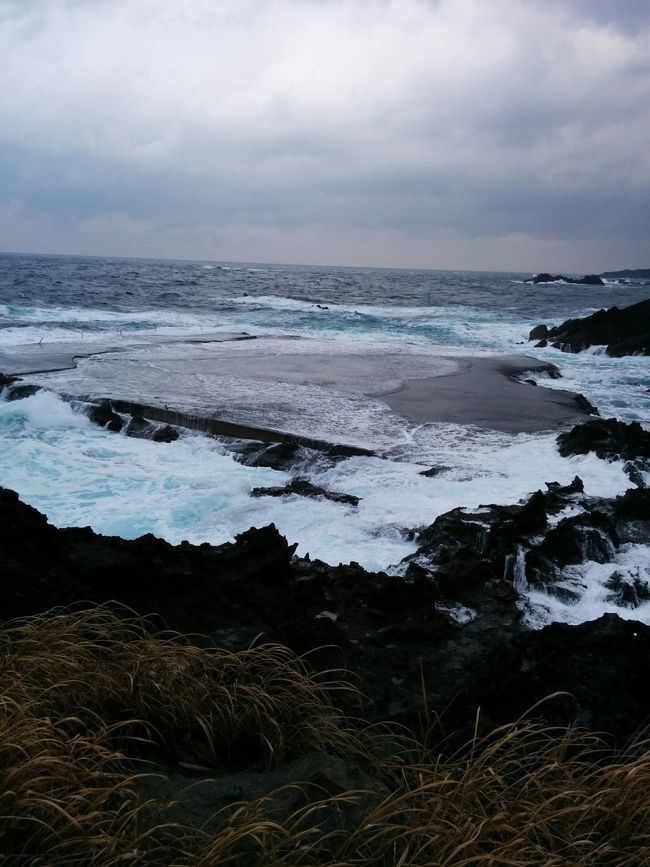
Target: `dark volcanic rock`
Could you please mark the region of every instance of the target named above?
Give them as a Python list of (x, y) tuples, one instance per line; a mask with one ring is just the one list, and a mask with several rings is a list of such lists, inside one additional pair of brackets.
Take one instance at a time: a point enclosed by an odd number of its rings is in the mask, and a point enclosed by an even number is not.
[(113, 409), (111, 402), (108, 400), (104, 400), (100, 404), (91, 406), (88, 412), (88, 416), (92, 422), (113, 432), (119, 432), (123, 426), (123, 419)]
[(535, 284), (558, 282), (560, 281), (571, 284), (584, 285), (595, 285), (604, 286), (604, 282), (599, 275), (592, 274), (577, 278), (573, 278), (562, 275), (552, 275), (546, 272), (543, 272), (523, 282)]
[(151, 439), (156, 442), (170, 443), (179, 439), (180, 435), (177, 429), (170, 425), (165, 425), (156, 429)]
[[(603, 563), (611, 561), (622, 541), (643, 542), (650, 537), (650, 511), (647, 507), (650, 491), (630, 492), (624, 497), (609, 501), (585, 496), (581, 479), (577, 476), (570, 485), (561, 486), (556, 482), (547, 483), (548, 493), (538, 491), (522, 504), (513, 506), (483, 506), (473, 512), (458, 508), (439, 516), (431, 526), (420, 531), (417, 538), (419, 547), (416, 553), (405, 559), (407, 576), (428, 576), (443, 599), (474, 608), (479, 617), (517, 618), (512, 604), (520, 594), (532, 586), (554, 595), (576, 597), (563, 580), (564, 567), (590, 561)], [(560, 513), (567, 509), (574, 511), (579, 511), (562, 519)], [(512, 592), (506, 593), (506, 584)]]
[(7, 388), (5, 395), (6, 400), (11, 401), (20, 400), (32, 396), (42, 389), (41, 386), (34, 384), (21, 384), (15, 385), (9, 384)]
[(548, 337), (554, 347), (570, 352), (577, 352), (594, 345), (606, 346), (607, 354), (617, 357), (636, 354), (645, 355), (650, 354), (650, 299), (622, 309), (613, 307), (608, 310), (601, 310), (583, 319), (571, 319), (554, 328), (550, 329)]
[(353, 506), (357, 506), (361, 499), (355, 496), (343, 493), (330, 491), (315, 485), (308, 480), (303, 478), (296, 478), (291, 480), (289, 484), (285, 486), (269, 487), (257, 487), (252, 489), (250, 493), (252, 497), (272, 496), (276, 497), (288, 495), (298, 495), (313, 498), (323, 498), (334, 502)]
[(621, 278), (621, 283), (631, 279), (635, 281), (642, 280), (650, 280), (650, 269), (623, 269), (623, 270), (608, 272), (604, 272), (599, 276), (610, 279)]
[(540, 697), (566, 690), (569, 694), (547, 703), (536, 712), (552, 723), (563, 724), (572, 719), (589, 728), (609, 732), (620, 738), (628, 736), (630, 719), (646, 720), (650, 714), (650, 693), (647, 688), (650, 671), (650, 627), (608, 613), (597, 620), (575, 626), (553, 624), (539, 631), (524, 632), (496, 645), (485, 655), (475, 681), (476, 694), (485, 713), (496, 723), (516, 718), (518, 712), (533, 705)]
[(575, 396), (575, 402), (579, 409), (586, 414), (591, 415), (599, 415), (599, 411), (585, 396), (578, 392)]
[(450, 469), (449, 467), (442, 465), (436, 465), (429, 468), (430, 469), (423, 470), (418, 473), (421, 476), (429, 478), (434, 478), (442, 474)]
[(542, 340), (547, 337), (548, 333), (548, 327), (544, 324), (540, 324), (532, 329), (529, 334), (528, 341), (538, 340)]
[[(115, 600), (142, 614), (157, 612), (166, 624), (185, 633), (211, 635), (220, 645), (240, 649), (255, 639), (280, 642), (308, 656), (316, 667), (346, 667), (369, 699), (361, 710), (350, 692), (333, 694), (344, 709), (362, 711), (373, 719), (394, 718), (416, 727), (422, 712), (423, 683), (431, 717), (442, 714), (443, 736), (457, 729), (461, 741), (473, 731), (479, 704), (483, 726), (510, 721), (553, 692), (566, 691), (572, 695), (546, 703), (534, 713), (554, 723), (575, 721), (624, 739), (645, 722), (650, 712), (650, 628), (609, 615), (578, 627), (556, 625), (534, 632), (524, 631), (514, 619), (478, 618), (462, 628), (434, 609), (439, 595), (434, 582), (421, 576), (408, 581), (381, 573), (368, 573), (356, 563), (337, 567), (293, 556), (295, 549), (272, 526), (248, 530), (226, 545), (171, 545), (150, 535), (132, 541), (100, 536), (88, 528), (57, 530), (36, 510), (20, 502), (16, 494), (0, 488), (0, 614), (4, 619), (38, 613), (53, 606)], [(477, 541), (485, 551), (508, 552), (514, 543), (548, 532), (547, 512), (580, 495), (576, 481), (569, 487), (556, 486), (519, 507), (492, 507), (496, 526), (482, 538), (480, 529), (457, 513), (445, 518), (448, 527), (458, 527), (459, 539), (430, 539), (452, 556)], [(617, 499), (610, 510), (631, 520), (642, 510), (648, 493), (641, 490)], [(513, 587), (501, 578), (492, 582), (491, 591), (505, 612), (512, 605)], [(613, 582), (611, 590), (626, 605), (631, 593), (643, 594), (642, 586), (622, 587)], [(495, 527), (500, 523), (506, 536), (500, 542)]]
[(650, 601), (650, 586), (648, 582), (638, 576), (627, 576), (617, 571), (613, 573), (606, 585), (611, 592), (606, 599), (620, 607), (635, 609), (645, 602)]
[(143, 416), (137, 414), (132, 416), (125, 428), (125, 432), (127, 436), (144, 439), (149, 439), (156, 442), (165, 442), (167, 443), (175, 441), (180, 437), (178, 430), (170, 425), (159, 425), (144, 418)]
[(637, 458), (650, 458), (650, 434), (637, 422), (626, 423), (611, 418), (592, 420), (575, 426), (569, 431), (558, 435), (557, 442), (560, 455), (565, 456), (594, 452), (599, 458), (610, 460), (619, 459), (633, 460)]
[(236, 450), (239, 454), (238, 460), (247, 466), (264, 467), (279, 470), (289, 470), (299, 463), (314, 456), (314, 451), (306, 448), (296, 443), (288, 442), (275, 443), (271, 444), (254, 442), (237, 443)]
[(132, 416), (125, 428), (125, 434), (131, 437), (147, 439), (151, 439), (156, 429), (155, 424), (149, 421), (140, 415), (137, 414)]

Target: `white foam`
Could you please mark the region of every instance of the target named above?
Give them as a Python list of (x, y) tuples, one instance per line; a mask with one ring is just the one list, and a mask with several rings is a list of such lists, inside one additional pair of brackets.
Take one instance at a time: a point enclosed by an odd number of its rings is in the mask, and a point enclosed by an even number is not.
[(562, 374), (561, 379), (550, 379), (542, 374), (533, 374), (529, 377), (550, 388), (567, 389), (582, 393), (597, 407), (603, 418), (614, 416), (625, 421), (636, 420), (650, 427), (650, 395), (647, 390), (650, 379), (650, 358), (646, 356), (627, 356), (616, 358), (608, 356), (602, 347), (594, 347), (580, 353), (565, 353), (549, 347), (545, 349), (536, 350), (535, 354), (560, 366)]
[(637, 607), (625, 607), (607, 598), (613, 593), (606, 585), (615, 573), (619, 573), (627, 581), (637, 580), (641, 585), (650, 586), (650, 548), (642, 545), (623, 544), (611, 562), (602, 564), (591, 561), (567, 568), (562, 572), (563, 581), (560, 585), (579, 595), (578, 601), (570, 603), (540, 591), (529, 591), (528, 598), (530, 605), (524, 616), (528, 625), (538, 628), (555, 621), (576, 624), (597, 618), (606, 613), (615, 613), (625, 619), (636, 620), (650, 625), (650, 601), (644, 601)]
[(10, 425), (15, 430), (17, 426), (23, 427), (27, 426), (39, 431), (51, 429), (61, 430), (70, 429), (88, 429), (90, 422), (86, 416), (76, 411), (52, 392), (41, 390), (33, 395), (20, 400), (10, 401), (0, 401), (0, 423), (4, 426)]

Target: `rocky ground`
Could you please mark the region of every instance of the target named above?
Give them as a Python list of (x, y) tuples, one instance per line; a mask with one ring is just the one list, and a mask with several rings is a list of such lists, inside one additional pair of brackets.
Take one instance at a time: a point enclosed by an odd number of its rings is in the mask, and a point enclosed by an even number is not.
[(579, 352), (591, 346), (604, 346), (608, 355), (616, 357), (627, 355), (650, 355), (650, 299), (619, 310), (616, 306), (606, 310), (601, 310), (587, 317), (579, 319), (570, 319), (551, 329), (542, 324), (531, 331), (529, 339), (540, 341), (544, 347), (549, 342), (553, 347), (569, 352)]
[[(622, 496), (607, 500), (585, 496), (580, 478), (564, 488), (552, 482), (517, 506), (486, 505), (473, 514), (456, 508), (417, 532), (418, 551), (404, 563), (404, 578), (364, 571), (357, 563), (335, 567), (299, 556), (273, 526), (245, 531), (232, 543), (216, 546), (171, 545), (150, 535), (132, 541), (98, 535), (89, 528), (57, 529), (9, 490), (0, 490), (0, 556), (3, 579), (0, 612), (3, 620), (38, 613), (53, 607), (115, 600), (142, 614), (157, 613), (162, 623), (180, 632), (205, 636), (228, 649), (244, 648), (259, 637), (310, 655), (315, 668), (344, 667), (358, 680), (366, 699), (362, 707), (348, 705), (358, 699), (339, 697), (346, 709), (376, 720), (393, 719), (417, 728), (423, 709), (423, 692), (427, 695), (428, 714), (441, 715), (443, 732), (468, 732), (480, 705), (485, 726), (513, 719), (534, 703), (559, 690), (572, 695), (547, 704), (544, 717), (557, 723), (571, 719), (625, 738), (650, 715), (650, 698), (645, 687), (650, 671), (650, 627), (610, 615), (575, 628), (557, 624), (534, 632), (522, 626), (523, 590), (533, 586), (565, 598), (572, 592), (561, 579), (561, 568), (588, 559), (606, 563), (625, 542), (650, 543), (650, 490), (634, 485)], [(603, 458), (620, 456), (628, 460), (632, 478), (648, 465), (650, 435), (638, 426), (596, 418), (557, 438), (563, 454), (593, 450)], [(621, 579), (611, 585), (612, 600), (631, 608), (650, 597), (648, 585)], [(291, 460), (286, 444), (275, 450), (260, 443), (259, 460)], [(462, 624), (457, 615), (471, 611)], [(254, 460), (250, 448), (244, 459)]]

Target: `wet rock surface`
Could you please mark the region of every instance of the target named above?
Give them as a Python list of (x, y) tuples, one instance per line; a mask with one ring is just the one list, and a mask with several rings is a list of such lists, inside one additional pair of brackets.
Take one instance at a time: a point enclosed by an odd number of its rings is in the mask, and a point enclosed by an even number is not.
[(113, 432), (117, 432), (121, 431), (124, 425), (124, 421), (120, 415), (114, 411), (112, 403), (108, 400), (104, 400), (98, 404), (89, 406), (88, 415), (89, 419), (97, 425)]
[(567, 277), (561, 274), (553, 275), (547, 272), (542, 272), (524, 281), (526, 283), (539, 284), (557, 282), (562, 282), (570, 284), (585, 285), (590, 285), (605, 286), (604, 282), (600, 276), (595, 274), (590, 274), (579, 278), (573, 277)]
[[(553, 722), (574, 719), (624, 738), (650, 715), (650, 627), (611, 616), (577, 627), (554, 625), (535, 632), (522, 626), (517, 583), (525, 550), (525, 580), (551, 586), (561, 565), (585, 554), (607, 557), (621, 540), (637, 539), (649, 530), (648, 491), (638, 490), (607, 502), (585, 497), (578, 478), (571, 486), (550, 485), (519, 506), (489, 506), (476, 515), (454, 510), (420, 532), (421, 549), (404, 578), (368, 572), (356, 563), (337, 566), (294, 556), (295, 549), (272, 526), (248, 530), (226, 545), (171, 545), (150, 535), (132, 541), (98, 535), (88, 528), (57, 529), (9, 490), (0, 489), (0, 566), (3, 576), (0, 611), (3, 620), (41, 612), (52, 607), (115, 600), (144, 615), (154, 612), (168, 627), (235, 650), (262, 639), (281, 643), (305, 654), (316, 668), (344, 667), (359, 683), (366, 700), (344, 693), (335, 698), (344, 710), (376, 719), (394, 719), (415, 727), (421, 724), (423, 683), (431, 712), (442, 715), (442, 729), (470, 735), (479, 704), (484, 726), (512, 719), (552, 692), (565, 689), (575, 698), (551, 701), (540, 713)], [(644, 595), (644, 587), (618, 586), (614, 578), (611, 589), (625, 606)], [(449, 604), (470, 606), (475, 615), (463, 626), (445, 613)], [(585, 511), (557, 520), (569, 503)]]
[(558, 435), (557, 440), (559, 452), (563, 457), (593, 452), (600, 458), (608, 460), (625, 459), (650, 458), (650, 434), (637, 422), (626, 423), (613, 418), (589, 421), (575, 426), (569, 431)]
[(328, 490), (322, 487), (315, 485), (305, 478), (294, 478), (286, 486), (260, 487), (253, 488), (250, 493), (251, 497), (298, 495), (304, 497), (326, 499), (333, 502), (355, 507), (360, 503), (360, 498), (353, 495)]
[(644, 474), (650, 471), (650, 434), (637, 422), (625, 423), (614, 418), (594, 420), (578, 425), (557, 437), (558, 451), (564, 456), (594, 452), (600, 459), (611, 460), (625, 460), (624, 470), (632, 483), (639, 488), (647, 487)]
[(582, 319), (570, 319), (549, 330), (547, 337), (553, 347), (569, 352), (579, 352), (591, 346), (604, 346), (608, 355), (618, 357), (637, 354), (642, 355), (650, 355), (650, 298), (625, 308), (620, 309), (616, 307), (599, 311)]

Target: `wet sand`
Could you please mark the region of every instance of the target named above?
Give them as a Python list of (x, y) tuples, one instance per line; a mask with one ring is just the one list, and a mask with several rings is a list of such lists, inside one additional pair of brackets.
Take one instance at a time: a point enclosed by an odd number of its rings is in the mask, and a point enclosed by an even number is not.
[(352, 446), (357, 453), (385, 448), (403, 438), (406, 425), (453, 423), (509, 433), (550, 431), (586, 418), (573, 393), (514, 381), (516, 373), (556, 371), (554, 366), (529, 356), (453, 357), (349, 343), (342, 349), (338, 341), (289, 337), (250, 337), (242, 334), (207, 334), (191, 339), (176, 338), (122, 343), (119, 348), (84, 345), (82, 358), (79, 345), (14, 347), (0, 359), (0, 372), (28, 374), (28, 378), (69, 398), (112, 400), (123, 412), (136, 405), (146, 415), (212, 433), (273, 441), (288, 440)]
[(457, 372), (440, 376), (410, 380), (401, 389), (380, 396), (392, 409), (412, 424), (444, 422), (472, 425), (511, 433), (543, 431), (586, 418), (586, 414), (577, 406), (575, 393), (557, 389), (551, 389), (516, 381), (513, 377), (525, 371), (536, 372), (548, 371), (552, 366), (528, 356), (500, 356), (492, 358), (462, 358)]

